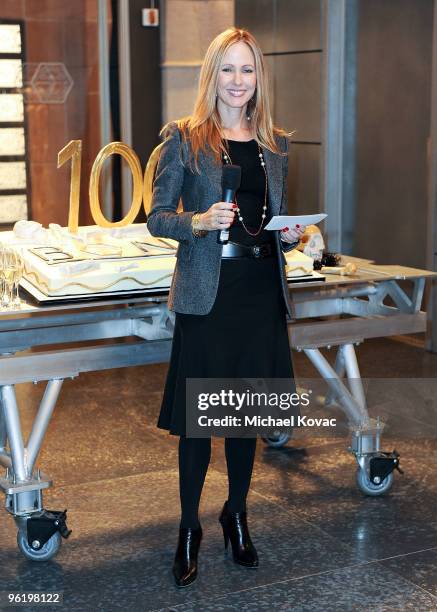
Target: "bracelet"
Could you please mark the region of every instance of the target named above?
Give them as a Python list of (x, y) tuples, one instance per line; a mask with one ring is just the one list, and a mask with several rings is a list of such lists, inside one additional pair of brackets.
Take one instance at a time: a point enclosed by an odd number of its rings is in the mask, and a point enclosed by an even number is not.
[(192, 217), (191, 225), (192, 229), (192, 232), (195, 237), (203, 237), (207, 235), (207, 230), (203, 230), (198, 228), (199, 223), (200, 219), (200, 213), (195, 213)]

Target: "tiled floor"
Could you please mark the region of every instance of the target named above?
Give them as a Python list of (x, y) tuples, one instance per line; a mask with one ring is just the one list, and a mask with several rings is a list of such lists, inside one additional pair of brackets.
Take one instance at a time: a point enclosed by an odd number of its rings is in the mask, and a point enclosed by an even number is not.
[[(54, 480), (55, 486), (44, 497), (48, 509), (68, 509), (68, 526), (74, 531), (53, 561), (42, 564), (29, 562), (17, 551), (15, 522), (4, 512), (0, 525), (0, 591), (63, 590), (65, 610), (200, 610), (275, 610), (348, 611), (437, 610), (437, 413), (432, 402), (419, 399), (434, 392), (432, 379), (428, 391), (421, 389), (413, 411), (414, 393), (403, 409), (403, 402), (381, 406), (399, 427), (388, 430), (383, 447), (400, 451), (404, 475), (396, 474), (394, 486), (386, 497), (374, 498), (364, 496), (355, 485), (355, 462), (347, 450), (349, 438), (329, 436), (291, 439), (283, 449), (271, 449), (259, 441), (248, 507), (251, 532), (260, 556), (259, 570), (245, 570), (223, 555), (223, 541), (217, 518), (228, 491), (222, 440), (214, 439), (213, 455), (201, 503), (201, 520), (204, 531), (198, 580), (190, 588), (179, 590), (173, 585), (171, 568), (177, 537), (179, 510), (176, 438), (155, 427), (167, 365), (159, 365), (82, 375), (74, 381), (66, 381), (38, 463)], [(363, 377), (437, 379), (437, 356), (424, 352), (420, 339), (401, 338), (369, 341), (357, 349)], [(24, 427), (28, 429), (43, 391), (43, 384), (17, 387)], [(315, 375), (303, 354), (296, 354), (294, 367), (301, 378)]]

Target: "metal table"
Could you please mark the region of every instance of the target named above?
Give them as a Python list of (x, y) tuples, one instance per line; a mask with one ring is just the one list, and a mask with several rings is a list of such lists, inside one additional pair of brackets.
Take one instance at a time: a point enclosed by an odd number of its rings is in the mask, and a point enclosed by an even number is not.
[[(167, 293), (158, 294), (66, 304), (36, 306), (28, 302), (22, 310), (0, 311), (0, 464), (7, 468), (0, 485), (6, 496), (6, 509), (14, 518), (18, 527), (18, 546), (27, 558), (40, 561), (49, 559), (58, 551), (62, 536), (68, 537), (65, 512), (44, 510), (42, 491), (52, 485), (50, 478), (34, 467), (64, 380), (84, 372), (169, 361), (174, 316), (167, 308)], [(421, 308), (426, 279), (437, 276), (434, 272), (397, 266), (376, 266), (369, 260), (343, 257), (359, 265), (355, 276), (327, 275), (325, 282), (292, 283), (297, 322), (289, 325), (291, 347), (305, 353), (329, 385), (330, 392), (327, 401), (334, 398), (347, 415), (352, 435), (351, 451), (358, 462), (358, 485), (366, 494), (379, 495), (391, 488), (394, 468), (398, 467), (399, 457), (396, 453), (383, 453), (380, 448), (382, 425), (369, 417), (354, 346), (366, 338), (421, 332), (426, 330), (426, 314)], [(48, 381), (27, 442), (23, 438), (14, 385), (32, 381)], [(288, 434), (277, 432), (265, 441), (273, 446), (282, 446), (288, 440)], [(320, 351), (321, 347), (336, 347), (335, 368), (331, 366)], [(401, 286), (402, 281), (410, 281), (410, 292)], [(67, 346), (87, 340), (85, 346)], [(38, 348), (36, 353), (32, 348), (50, 346), (50, 350)]]

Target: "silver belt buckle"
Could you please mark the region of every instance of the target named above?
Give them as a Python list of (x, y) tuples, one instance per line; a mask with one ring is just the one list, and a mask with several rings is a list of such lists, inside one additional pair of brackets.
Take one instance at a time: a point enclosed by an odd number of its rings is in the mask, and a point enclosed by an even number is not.
[(257, 245), (253, 247), (253, 252), (255, 257), (259, 258), (260, 257), (267, 256), (269, 253), (269, 245), (267, 244), (263, 244), (261, 245)]

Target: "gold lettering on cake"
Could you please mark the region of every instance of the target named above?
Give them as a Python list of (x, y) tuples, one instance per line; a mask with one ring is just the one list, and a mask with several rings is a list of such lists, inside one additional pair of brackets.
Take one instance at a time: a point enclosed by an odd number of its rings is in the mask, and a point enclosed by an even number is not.
[[(89, 190), (90, 208), (92, 216), (96, 224), (102, 227), (121, 227), (133, 223), (140, 210), (142, 201), (143, 175), (141, 165), (138, 157), (134, 151), (126, 144), (119, 142), (112, 142), (101, 149), (96, 158), (92, 167), (89, 186)], [(133, 192), (131, 206), (128, 212), (122, 220), (115, 222), (108, 221), (103, 214), (101, 209), (99, 197), (99, 186), (101, 170), (106, 159), (116, 153), (120, 154), (126, 161), (131, 169), (133, 180)]]
[(69, 206), (68, 227), (69, 231), (77, 234), (79, 222), (79, 204), (80, 186), (81, 166), (82, 140), (71, 140), (65, 147), (58, 152), (58, 158), (57, 167), (60, 168), (64, 163), (70, 159), (72, 159), (70, 186), (70, 195)]

